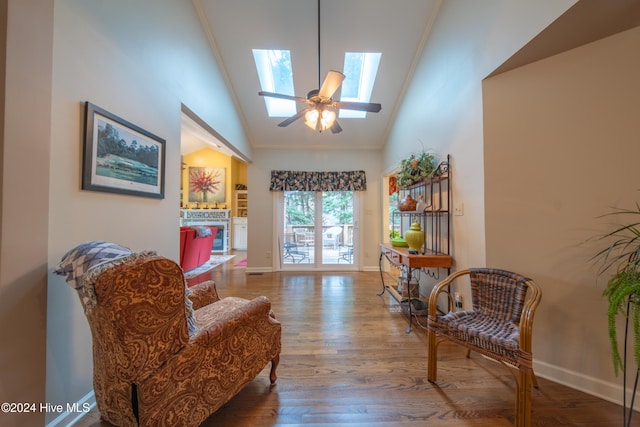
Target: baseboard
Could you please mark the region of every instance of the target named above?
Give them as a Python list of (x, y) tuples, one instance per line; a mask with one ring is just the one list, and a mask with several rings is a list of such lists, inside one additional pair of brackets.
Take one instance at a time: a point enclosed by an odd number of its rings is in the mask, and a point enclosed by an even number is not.
[(269, 273), (273, 272), (273, 268), (269, 267), (246, 267), (245, 270), (246, 274), (256, 274)]
[[(622, 376), (619, 384), (608, 382), (577, 372), (534, 360), (534, 372), (537, 377), (544, 378), (549, 380), (597, 397), (602, 399), (622, 406), (623, 395)], [(634, 407), (634, 411), (640, 411), (640, 403), (636, 400)], [(631, 397), (632, 389), (627, 387), (627, 397)], [(630, 385), (633, 386), (633, 381)]]
[(65, 426), (63, 427), (71, 426), (81, 419), (84, 416), (92, 409), (96, 406), (95, 395), (93, 389), (90, 392), (77, 402), (73, 403), (67, 403), (63, 408), (64, 411), (56, 418), (46, 425), (46, 427)]
[[(251, 274), (270, 273), (274, 271), (273, 268), (269, 267), (247, 267), (245, 268), (246, 274)], [(379, 267), (377, 266), (364, 266), (361, 271), (368, 272), (379, 272)]]

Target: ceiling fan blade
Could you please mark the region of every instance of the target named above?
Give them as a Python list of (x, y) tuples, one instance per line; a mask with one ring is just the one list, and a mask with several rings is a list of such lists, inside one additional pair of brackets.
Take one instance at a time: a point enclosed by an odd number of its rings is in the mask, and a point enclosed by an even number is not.
[(336, 134), (341, 132), (342, 130), (341, 126), (338, 123), (336, 119), (330, 129), (333, 134)]
[(285, 127), (304, 116), (308, 109), (304, 109), (299, 111), (294, 115), (286, 119), (277, 125), (280, 127)]
[(258, 92), (259, 96), (264, 96), (283, 99), (290, 100), (292, 100), (302, 102), (307, 102), (307, 99), (305, 98), (288, 95), (275, 93), (271, 92), (260, 91)]
[(336, 101), (332, 103), (332, 107), (339, 109), (344, 109), (361, 111), (374, 112), (379, 112), (381, 109), (381, 104), (375, 103), (346, 102), (340, 101)]
[(331, 70), (328, 73), (319, 91), (318, 96), (322, 99), (330, 99), (340, 86), (345, 78), (345, 75), (338, 71)]

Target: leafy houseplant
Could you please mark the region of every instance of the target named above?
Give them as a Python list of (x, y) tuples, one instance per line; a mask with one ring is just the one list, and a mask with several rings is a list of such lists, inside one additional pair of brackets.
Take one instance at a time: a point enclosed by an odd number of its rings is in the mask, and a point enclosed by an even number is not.
[(407, 158), (402, 160), (400, 164), (400, 170), (397, 172), (396, 177), (399, 188), (405, 189), (412, 185), (422, 181), (433, 173), (436, 167), (435, 158), (432, 154), (422, 152), (419, 154), (412, 154)]
[(636, 204), (636, 208), (631, 210), (625, 209), (617, 209), (610, 213), (602, 216), (607, 217), (613, 216), (626, 220), (616, 225), (614, 230), (599, 237), (599, 240), (605, 241), (609, 244), (597, 253), (593, 258), (601, 264), (598, 273), (599, 275), (612, 270), (612, 274), (602, 295), (608, 299), (608, 319), (609, 333), (615, 374), (618, 375), (619, 370), (624, 368), (618, 348), (616, 319), (619, 314), (628, 315), (625, 311), (625, 306), (628, 302), (630, 309), (630, 320), (633, 326), (634, 348), (634, 355), (637, 366), (640, 366), (640, 205)]

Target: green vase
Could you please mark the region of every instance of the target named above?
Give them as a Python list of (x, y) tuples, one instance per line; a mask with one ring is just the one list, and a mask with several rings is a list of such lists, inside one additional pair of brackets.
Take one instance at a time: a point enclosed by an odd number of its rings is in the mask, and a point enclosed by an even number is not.
[(404, 233), (404, 238), (408, 245), (410, 250), (421, 251), (422, 246), (424, 243), (425, 236), (420, 224), (417, 222), (413, 222), (410, 227), (411, 228)]

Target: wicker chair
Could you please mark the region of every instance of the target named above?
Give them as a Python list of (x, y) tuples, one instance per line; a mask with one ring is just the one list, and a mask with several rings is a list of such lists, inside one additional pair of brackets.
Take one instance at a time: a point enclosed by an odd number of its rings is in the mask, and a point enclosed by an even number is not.
[[(447, 339), (463, 346), (470, 350), (476, 351), (517, 371), (514, 375), (516, 382), (516, 406), (515, 411), (516, 427), (529, 427), (531, 420), (531, 385), (538, 386), (532, 367), (532, 329), (534, 313), (541, 299), (541, 289), (531, 280), (518, 274), (502, 270), (486, 268), (476, 268), (457, 272), (452, 274), (433, 288), (429, 301), (428, 330), (428, 381), (436, 382), (437, 364), (437, 338)], [(438, 296), (442, 293), (448, 294), (450, 301), (450, 286), (454, 280), (468, 274), (471, 284), (472, 310), (464, 311), (450, 311), (443, 315), (438, 315), (437, 308)]]

